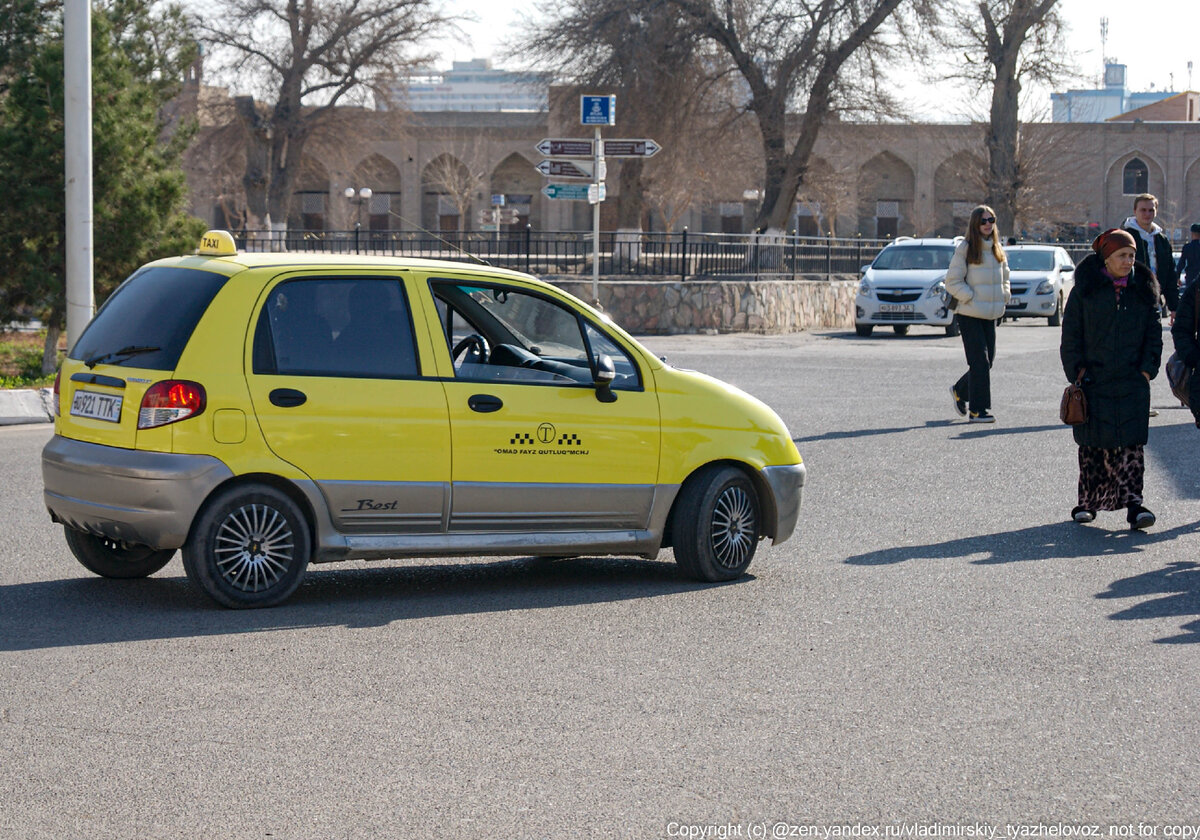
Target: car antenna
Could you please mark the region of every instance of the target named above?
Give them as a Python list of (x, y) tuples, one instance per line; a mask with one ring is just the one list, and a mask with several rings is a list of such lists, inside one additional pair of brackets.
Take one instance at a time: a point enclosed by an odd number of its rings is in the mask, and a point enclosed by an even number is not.
[(465, 256), (479, 264), (484, 266), (493, 267), (490, 262), (470, 252), (456, 244), (448, 240), (395, 212), (389, 209), (388, 214), (398, 219), (403, 223), (412, 227), (423, 233), (429, 235), (456, 250)]

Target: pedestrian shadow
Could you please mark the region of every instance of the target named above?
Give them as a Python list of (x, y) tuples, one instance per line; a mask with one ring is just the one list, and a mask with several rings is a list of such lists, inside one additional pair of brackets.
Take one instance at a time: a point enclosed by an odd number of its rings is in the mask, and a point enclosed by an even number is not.
[(892, 565), (917, 560), (963, 559), (983, 554), (970, 562), (979, 565), (995, 565), (1020, 562), (1117, 556), (1141, 552), (1151, 545), (1172, 540), (1187, 534), (1200, 533), (1200, 522), (1159, 531), (1108, 530), (1102, 526), (1080, 525), (1070, 521), (1064, 521), (997, 533), (970, 536), (937, 543), (912, 546), (899, 546), (847, 557), (845, 561), (849, 565), (872, 566)]
[(811, 436), (792, 439), (797, 444), (823, 441), (830, 441), (851, 439), (881, 435), (896, 434), (935, 428), (944, 428), (957, 425), (963, 421), (947, 420), (938, 420), (934, 421), (927, 421), (920, 425), (871, 429), (839, 430)]
[[(1097, 599), (1114, 599), (1133, 598), (1148, 599), (1110, 615), (1110, 619), (1123, 621), (1159, 618), (1176, 618), (1186, 616), (1200, 616), (1200, 564), (1193, 562), (1173, 562), (1162, 568), (1118, 580), (1111, 584), (1108, 590), (1097, 595)], [(1179, 635), (1154, 640), (1161, 644), (1188, 644), (1200, 642), (1200, 617), (1181, 626)]]
[(648, 602), (661, 597), (738, 585), (755, 580), (752, 574), (721, 584), (698, 583), (682, 576), (675, 562), (617, 557), (585, 557), (562, 559), (518, 557), (496, 561), (387, 566), (386, 561), (348, 568), (340, 564), (311, 567), (298, 591), (280, 607), (256, 610), (228, 610), (218, 606), (182, 576), (158, 575), (130, 581), (88, 577), (0, 586), (0, 651), (19, 651), (71, 646), (213, 636), (230, 636), (267, 631), (328, 627), (364, 628), (423, 618), (552, 609), (636, 600)]

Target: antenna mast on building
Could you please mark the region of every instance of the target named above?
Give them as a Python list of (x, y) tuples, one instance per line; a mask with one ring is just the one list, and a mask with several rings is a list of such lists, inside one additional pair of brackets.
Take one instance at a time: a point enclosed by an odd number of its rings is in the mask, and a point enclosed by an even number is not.
[(1107, 17), (1100, 17), (1101, 52), (1102, 62), (1102, 76), (1104, 72), (1104, 68), (1107, 64), (1107, 56), (1106, 47), (1108, 27), (1109, 22)]

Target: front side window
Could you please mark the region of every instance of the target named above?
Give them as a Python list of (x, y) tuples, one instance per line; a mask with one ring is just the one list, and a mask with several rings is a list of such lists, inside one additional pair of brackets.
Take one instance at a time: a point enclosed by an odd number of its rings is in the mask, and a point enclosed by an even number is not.
[(381, 278), (307, 278), (282, 282), (270, 292), (256, 328), (254, 348), (254, 373), (261, 374), (371, 378), (404, 378), (418, 375), (418, 364), (409, 309), (400, 280)]
[(453, 360), (456, 379), (592, 386), (598, 357), (608, 354), (617, 370), (617, 379), (612, 388), (640, 388), (639, 369), (627, 353), (609, 336), (572, 309), (550, 299), (519, 289), (497, 285), (432, 281), (432, 288), (447, 345)]

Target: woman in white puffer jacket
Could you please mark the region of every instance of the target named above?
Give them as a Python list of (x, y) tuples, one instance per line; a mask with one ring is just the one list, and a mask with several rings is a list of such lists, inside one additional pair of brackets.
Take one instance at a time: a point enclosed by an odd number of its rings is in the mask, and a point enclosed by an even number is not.
[(971, 212), (966, 238), (957, 246), (944, 281), (947, 293), (955, 299), (959, 326), (969, 370), (950, 388), (955, 410), (962, 416), (969, 414), (969, 422), (990, 423), (996, 419), (991, 415), (990, 369), (994, 360), (996, 322), (1003, 316), (1010, 292), (1009, 268), (996, 227), (995, 211), (981, 204)]

